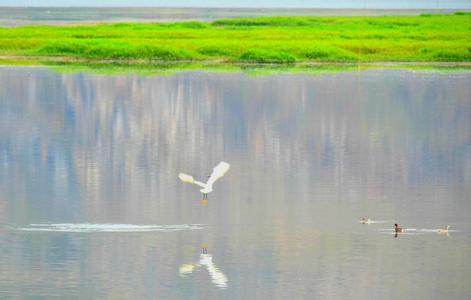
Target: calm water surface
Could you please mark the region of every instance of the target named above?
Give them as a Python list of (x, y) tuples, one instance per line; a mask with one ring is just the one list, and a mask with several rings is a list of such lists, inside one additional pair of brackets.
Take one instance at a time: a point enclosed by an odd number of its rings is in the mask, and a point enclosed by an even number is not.
[(471, 3), (467, 0), (452, 0), (432, 2), (428, 0), (420, 0), (414, 4), (409, 1), (397, 2), (376, 0), (372, 1), (348, 1), (342, 4), (338, 3), (328, 3), (332, 8), (321, 8), (326, 6), (325, 0), (309, 0), (312, 7), (322, 7), (320, 8), (250, 8), (182, 7), (50, 7), (26, 6), (10, 7), (0, 7), (0, 27), (8, 27), (45, 24), (50, 25), (60, 25), (103, 22), (142, 22), (146, 23), (192, 21), (212, 21), (223, 18), (257, 17), (268, 16), (350, 16), (354, 15), (369, 16), (396, 15), (419, 15), (423, 13), (453, 13), (457, 11), (471, 11)]
[[(283, 75), (255, 77), (244, 74), (192, 72), (166, 76), (63, 74), (48, 69), (3, 67), (0, 73), (0, 298), (12, 298), (179, 299), (198, 298), (251, 299), (256, 298), (291, 299), (466, 299), (471, 293), (471, 74), (445, 74), (384, 70), (319, 75)], [(202, 205), (198, 187), (179, 182), (177, 175), (183, 171), (203, 180), (222, 159), (232, 164), (229, 172), (215, 184), (207, 205)], [(391, 229), (395, 221), (410, 231), (395, 238)], [(361, 225), (359, 219), (365, 216), (385, 223)], [(437, 234), (436, 229), (451, 224), (450, 236)]]

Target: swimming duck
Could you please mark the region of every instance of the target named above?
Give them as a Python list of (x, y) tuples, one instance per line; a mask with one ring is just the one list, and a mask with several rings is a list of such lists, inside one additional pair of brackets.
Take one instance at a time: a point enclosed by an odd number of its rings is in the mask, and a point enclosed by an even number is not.
[(394, 224), (395, 228), (395, 232), (397, 233), (404, 232), (404, 229), (398, 226), (400, 225), (396, 224), (398, 223)]
[(371, 224), (372, 222), (372, 220), (365, 218), (361, 218), (360, 223), (365, 224)]
[(447, 234), (449, 231), (450, 225), (447, 225), (446, 229), (438, 229), (438, 233), (441, 234), (439, 233)]

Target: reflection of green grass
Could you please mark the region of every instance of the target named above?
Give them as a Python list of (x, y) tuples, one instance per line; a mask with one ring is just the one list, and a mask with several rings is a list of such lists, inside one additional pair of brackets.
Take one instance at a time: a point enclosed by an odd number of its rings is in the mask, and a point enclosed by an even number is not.
[(144, 76), (161, 75), (169, 75), (181, 72), (195, 71), (231, 73), (242, 72), (252, 76), (266, 76), (280, 74), (301, 74), (314, 75), (330, 73), (351, 72), (368, 70), (373, 69), (404, 69), (412, 71), (421, 72), (456, 73), (467, 73), (471, 72), (471, 65), (441, 64), (371, 64), (342, 63), (338, 64), (321, 63), (311, 64), (228, 64), (222, 63), (210, 64), (202, 62), (184, 63), (165, 63), (157, 64), (141, 63), (137, 64), (121, 63), (73, 62), (37, 61), (13, 60), (0, 60), (0, 65), (19, 66), (45, 66), (62, 73), (81, 73), (79, 72), (108, 75), (131, 74), (136, 74)]
[(158, 24), (105, 24), (90, 26), (33, 26), (14, 28), (0, 28), (0, 56), (29, 56), (78, 58), (96, 60), (115, 60), (126, 61), (135, 60), (158, 61), (202, 61), (268, 63), (320, 62), (427, 61), (471, 61), (471, 38), (469, 32), (471, 25), (471, 13), (457, 13), (450, 15), (440, 15), (369, 17), (269, 17), (219, 20), (212, 23), (195, 22)]

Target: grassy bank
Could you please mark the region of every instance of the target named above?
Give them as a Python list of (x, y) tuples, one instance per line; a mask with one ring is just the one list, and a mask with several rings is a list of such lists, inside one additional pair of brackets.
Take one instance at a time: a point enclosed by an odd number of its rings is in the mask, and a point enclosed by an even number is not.
[(434, 15), (387, 17), (272, 17), (241, 19), (224, 19), (209, 23), (196, 22), (161, 24), (104, 24), (89, 26), (35, 26), (12, 28), (0, 28), (0, 56), (11, 56), (58, 57), (74, 59), (132, 61), (202, 61), (225, 62), (267, 63), (322, 62), (467, 62), (471, 61), (471, 13), (456, 13), (452, 15)]

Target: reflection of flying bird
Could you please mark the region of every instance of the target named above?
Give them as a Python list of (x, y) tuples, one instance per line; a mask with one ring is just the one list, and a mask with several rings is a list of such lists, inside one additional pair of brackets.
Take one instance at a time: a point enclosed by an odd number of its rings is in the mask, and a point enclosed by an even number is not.
[(206, 199), (208, 193), (212, 192), (212, 187), (215, 181), (223, 176), (229, 170), (230, 166), (228, 163), (224, 162), (220, 162), (217, 166), (213, 168), (213, 172), (212, 173), (209, 177), (206, 183), (203, 183), (195, 180), (192, 176), (187, 174), (181, 173), (178, 176), (181, 181), (198, 185), (203, 188), (199, 191), (204, 194), (203, 195), (203, 199)]
[(199, 264), (205, 266), (211, 277), (212, 281), (216, 286), (224, 288), (227, 287), (227, 278), (225, 274), (221, 272), (213, 262), (212, 260), (212, 256), (209, 254), (201, 254)]
[(210, 275), (212, 283), (218, 287), (222, 288), (226, 288), (228, 279), (225, 274), (221, 272), (213, 262), (211, 254), (207, 254), (205, 249), (203, 249), (203, 253), (200, 255), (200, 259), (197, 263), (185, 264), (181, 265), (179, 270), (179, 274), (183, 277), (192, 273), (196, 267), (204, 266), (207, 270)]

